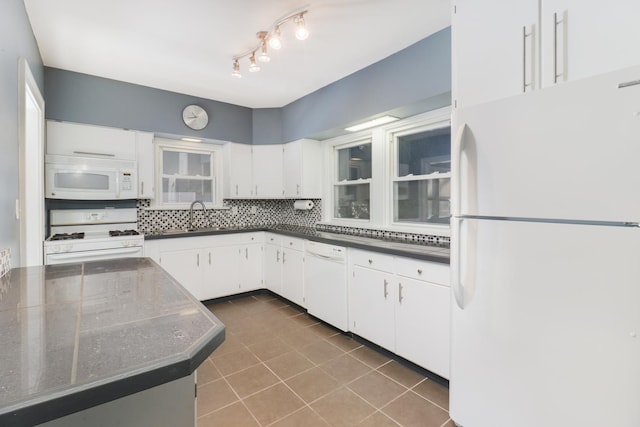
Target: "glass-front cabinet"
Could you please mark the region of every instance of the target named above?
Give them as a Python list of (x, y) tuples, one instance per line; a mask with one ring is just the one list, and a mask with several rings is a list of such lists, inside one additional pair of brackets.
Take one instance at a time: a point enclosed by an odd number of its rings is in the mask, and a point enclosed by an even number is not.
[(361, 219), (368, 220), (370, 216), (370, 186), (372, 175), (372, 153), (371, 140), (365, 140), (349, 146), (335, 149), (336, 161), (336, 175), (334, 183), (334, 218)]
[(451, 178), (451, 147), (450, 140), (451, 134), (449, 122), (445, 125), (435, 126), (393, 134), (393, 148), (394, 152), (392, 185), (393, 209), (393, 223), (449, 224), (450, 214)]

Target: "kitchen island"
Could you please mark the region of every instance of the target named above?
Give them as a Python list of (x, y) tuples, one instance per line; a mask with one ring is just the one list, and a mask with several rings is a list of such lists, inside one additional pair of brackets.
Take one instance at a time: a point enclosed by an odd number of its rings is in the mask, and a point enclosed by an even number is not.
[(195, 370), (224, 340), (225, 326), (150, 258), (128, 258), (116, 260), (11, 269), (0, 281), (0, 425), (22, 426), (44, 423), (51, 426), (98, 425), (195, 425)]

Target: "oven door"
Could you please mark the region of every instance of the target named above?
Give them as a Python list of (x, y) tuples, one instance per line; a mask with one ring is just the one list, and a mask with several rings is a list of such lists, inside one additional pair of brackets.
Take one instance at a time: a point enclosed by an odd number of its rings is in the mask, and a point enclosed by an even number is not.
[(95, 250), (74, 252), (58, 253), (45, 254), (45, 265), (50, 265), (70, 263), (77, 263), (82, 262), (104, 260), (133, 257), (143, 257), (143, 246), (137, 246), (136, 247), (120, 248)]

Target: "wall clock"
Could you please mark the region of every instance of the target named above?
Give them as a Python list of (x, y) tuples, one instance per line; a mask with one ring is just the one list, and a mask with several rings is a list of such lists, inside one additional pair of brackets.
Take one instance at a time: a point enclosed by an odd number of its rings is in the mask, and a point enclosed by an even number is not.
[(189, 105), (184, 108), (183, 113), (183, 120), (186, 126), (190, 128), (195, 130), (199, 130), (203, 129), (207, 126), (209, 118), (207, 112), (201, 107), (197, 105)]

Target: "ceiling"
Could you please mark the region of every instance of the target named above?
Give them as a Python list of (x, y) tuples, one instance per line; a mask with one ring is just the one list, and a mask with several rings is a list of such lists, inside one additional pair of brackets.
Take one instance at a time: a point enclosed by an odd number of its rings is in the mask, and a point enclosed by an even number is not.
[[(134, 0), (89, 1), (85, 0), (24, 0), (44, 64), (48, 66), (196, 96), (253, 108), (281, 107), (384, 58), (450, 25), (450, 0), (182, 0), (178, 1)], [(248, 73), (248, 59), (240, 60), (243, 77), (239, 79), (231, 77), (233, 57), (253, 48), (259, 43), (255, 32), (269, 29), (279, 19), (305, 6), (309, 9), (304, 18), (311, 34), (307, 40), (299, 41), (293, 36), (294, 24), (290, 22), (282, 26), (283, 47), (278, 51), (269, 51), (273, 61), (263, 65), (260, 72)]]

